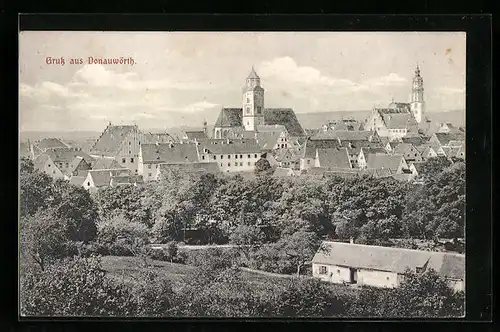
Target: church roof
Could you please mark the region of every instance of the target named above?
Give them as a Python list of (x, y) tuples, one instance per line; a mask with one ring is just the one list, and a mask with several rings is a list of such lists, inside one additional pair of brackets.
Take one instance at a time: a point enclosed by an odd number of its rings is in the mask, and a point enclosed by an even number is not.
[(215, 126), (216, 127), (240, 127), (243, 125), (242, 118), (242, 108), (222, 108), (216, 121)]
[(197, 145), (188, 143), (184, 144), (164, 143), (159, 143), (157, 144), (143, 144), (141, 147), (142, 157), (143, 163), (175, 163), (194, 162), (198, 162), (198, 158)]
[(264, 123), (267, 125), (283, 125), (291, 136), (301, 136), (305, 134), (305, 133), (294, 112), (292, 108), (266, 108), (263, 113), (264, 117)]
[(138, 131), (138, 127), (135, 125), (121, 125), (117, 126), (109, 125), (101, 135), (94, 145), (91, 149), (90, 153), (94, 155), (113, 155), (118, 153), (123, 142), (128, 136), (130, 134)]
[[(267, 108), (263, 110), (264, 121), (265, 125), (269, 126), (276, 125), (283, 125), (291, 136), (301, 136), (305, 134), (303, 129), (298, 120), (294, 112), (291, 108)], [(242, 120), (243, 114), (242, 108), (222, 108), (216, 121), (215, 127), (243, 127), (243, 122)]]

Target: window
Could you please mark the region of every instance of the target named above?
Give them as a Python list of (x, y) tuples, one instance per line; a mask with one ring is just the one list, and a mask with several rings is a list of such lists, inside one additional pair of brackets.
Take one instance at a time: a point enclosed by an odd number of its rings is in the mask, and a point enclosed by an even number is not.
[(128, 142), (130, 146), (131, 144), (130, 140), (129, 142)]
[(126, 162), (125, 158), (122, 158), (122, 163), (125, 163)]
[[(246, 107), (246, 114), (250, 114), (250, 107)], [(248, 125), (248, 122), (247, 123)]]
[(148, 176), (151, 177), (152, 175), (151, 171), (150, 173), (149, 171)]
[(251, 157), (251, 155), (249, 153), (247, 157), (249, 160)]
[(251, 166), (251, 164), (252, 163), (248, 162), (248, 166)]
[(205, 156), (202, 156), (202, 160), (205, 160)]
[(250, 98), (247, 97), (246, 102), (249, 103), (250, 103)]
[(51, 164), (48, 164), (48, 167), (51, 167)]
[(228, 167), (232, 166), (231, 165), (231, 163), (228, 163)]
[(134, 163), (134, 158), (131, 158), (130, 161), (132, 163)]
[(65, 166), (66, 168), (70, 166), (69, 165), (68, 163), (65, 163)]
[(261, 108), (259, 105), (257, 108), (257, 114), (261, 114)]
[(223, 163), (221, 163), (220, 166), (223, 167)]
[(257, 154), (255, 154), (254, 157), (257, 158)]
[(386, 277), (386, 280), (389, 280), (389, 277)]
[(87, 186), (90, 186), (90, 182), (87, 182)]
[(131, 154), (131, 153), (130, 149), (128, 153)]
[(220, 159), (223, 159), (223, 155), (222, 156), (221, 154)]
[(310, 160), (308, 158), (307, 163), (308, 164), (310, 164)]
[(52, 174), (55, 174), (55, 170), (54, 171), (53, 169)]
[(228, 159), (231, 159), (231, 155), (228, 155)]
[(213, 159), (216, 160), (216, 156), (214, 154)]
[(240, 159), (243, 159), (243, 155), (240, 155)]
[(235, 155), (235, 159), (238, 159), (238, 155)]
[(244, 163), (240, 162), (240, 166), (243, 166), (243, 164)]
[(320, 266), (319, 269), (319, 274), (327, 274), (327, 267), (325, 266)]
[(340, 274), (340, 270), (338, 268), (337, 270), (337, 274)]
[(148, 169), (151, 169), (151, 164), (148, 164)]

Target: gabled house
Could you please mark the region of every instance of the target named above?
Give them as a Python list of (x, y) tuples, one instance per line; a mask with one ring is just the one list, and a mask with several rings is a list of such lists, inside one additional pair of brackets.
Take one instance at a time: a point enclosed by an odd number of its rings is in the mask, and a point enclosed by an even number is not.
[(349, 169), (353, 167), (350, 161), (349, 154), (346, 148), (340, 148), (338, 149), (317, 149), (316, 152), (315, 164), (313, 165), (317, 168), (332, 169), (334, 168), (337, 169)]
[(63, 179), (64, 175), (51, 158), (48, 154), (42, 154), (37, 157), (33, 160), (34, 168), (37, 170), (50, 176), (55, 179)]
[(298, 149), (293, 148), (290, 148), (286, 149), (282, 149), (278, 150), (274, 156), (275, 159), (278, 167), (297, 169), (300, 169), (300, 152), (302, 152)]
[(209, 138), (204, 130), (200, 130), (196, 131), (192, 130), (194, 131), (184, 131), (182, 136), (182, 140), (185, 142), (190, 143), (194, 143), (203, 141)]
[(423, 161), (423, 160), (420, 153), (416, 147), (411, 144), (407, 143), (402, 143), (398, 145), (397, 145), (393, 151), (394, 154), (404, 155), (403, 156), (407, 162), (411, 163), (412, 162), (419, 162)]
[(97, 158), (92, 168), (93, 170), (110, 169), (117, 169), (126, 168), (122, 166), (114, 159), (112, 158)]
[(261, 148), (255, 139), (211, 139), (202, 143), (197, 146), (200, 162), (216, 162), (218, 165), (221, 172), (229, 173), (240, 172), (253, 172), (255, 168), (255, 163), (264, 155), (267, 160), (271, 163), (276, 163), (271, 154), (263, 152)]
[(139, 129), (137, 125), (113, 125), (110, 123), (94, 144), (90, 151), (90, 155), (96, 158), (113, 158), (123, 167), (130, 169), (133, 173), (138, 174), (138, 157), (141, 143), (144, 144), (144, 135)]
[(361, 169), (365, 169), (367, 166), (367, 160), (369, 155), (372, 154), (387, 154), (386, 150), (382, 148), (374, 148), (364, 147), (360, 149), (360, 154), (359, 152), (357, 163), (356, 162), (357, 167)]
[(158, 177), (159, 164), (166, 163), (195, 163), (199, 161), (197, 145), (192, 143), (177, 144), (171, 143), (159, 143), (155, 144), (141, 144), (138, 160), (138, 173), (143, 176), (144, 182), (149, 181), (156, 180)]
[(91, 156), (84, 152), (79, 148), (65, 148), (51, 148), (45, 150), (44, 154), (48, 154), (64, 175), (68, 178), (72, 176), (75, 169), (89, 170), (94, 161), (94, 160)]
[(423, 161), (430, 159), (428, 158), (433, 158), (438, 156), (438, 154), (434, 148), (430, 145), (428, 144), (424, 144), (426, 145), (417, 146), (416, 148), (420, 153)]
[(437, 133), (456, 133), (461, 131), (459, 127), (455, 127), (452, 123), (448, 122), (446, 123), (442, 123), (440, 124), (438, 130), (437, 128)]
[(126, 185), (134, 185), (141, 181), (140, 176), (133, 175), (131, 169), (122, 168), (120, 169), (96, 170), (89, 170), (87, 176), (83, 183), (83, 187), (87, 190), (91, 192), (95, 192), (101, 188), (109, 186)]
[(381, 169), (390, 170), (392, 174), (400, 174), (404, 172), (402, 171), (409, 168), (403, 156), (394, 154), (393, 155), (385, 154), (369, 154), (367, 158), (367, 164), (366, 169)]
[(300, 170), (305, 170), (315, 166), (314, 165), (316, 156), (316, 149), (335, 149), (341, 148), (341, 144), (338, 139), (334, 138), (335, 139), (320, 139), (322, 140), (314, 139), (308, 139), (305, 141), (300, 162)]
[(70, 165), (68, 172), (69, 174), (65, 175), (68, 179), (72, 178), (74, 176), (78, 176), (92, 169), (92, 167), (91, 163), (87, 161), (84, 157), (80, 156), (76, 156), (70, 164)]
[(353, 284), (383, 288), (397, 288), (405, 278), (405, 273), (409, 270), (419, 274), (431, 269), (447, 280), (450, 288), (459, 291), (465, 291), (465, 255), (445, 252), (436, 252), (377, 246), (348, 243), (324, 241), (312, 260), (313, 277), (329, 282), (340, 284)]
[(429, 141), (429, 145), (430, 144), (434, 147), (439, 147), (448, 146), (451, 140), (452, 141), (458, 141), (465, 142), (465, 134), (464, 132), (446, 133), (441, 132), (441, 133), (437, 132), (432, 135)]
[(70, 146), (69, 145), (58, 138), (43, 138), (43, 139), (35, 141), (31, 146), (32, 152), (34, 156), (35, 157), (45, 152), (50, 149), (66, 148), (70, 148)]

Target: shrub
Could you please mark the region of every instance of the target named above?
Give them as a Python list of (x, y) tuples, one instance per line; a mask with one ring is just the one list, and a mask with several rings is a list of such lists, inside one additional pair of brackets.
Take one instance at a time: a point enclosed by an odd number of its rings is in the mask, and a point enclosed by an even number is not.
[(50, 265), (44, 270), (23, 269), (21, 276), (20, 294), (21, 312), (22, 316), (127, 316), (135, 314), (136, 308), (132, 295), (126, 287), (107, 278), (101, 267), (99, 259), (95, 257), (87, 258), (76, 257), (71, 259), (65, 259)]
[(111, 255), (126, 256), (137, 255), (141, 253), (148, 242), (149, 230), (144, 224), (129, 221), (121, 214), (116, 214), (102, 221), (98, 225), (98, 235), (97, 242), (107, 253)]
[(171, 281), (165, 277), (159, 275), (150, 269), (146, 269), (141, 274), (139, 278), (140, 282), (134, 288), (134, 294), (137, 305), (137, 313), (139, 316), (150, 317), (165, 317), (175, 314), (177, 297), (173, 290)]

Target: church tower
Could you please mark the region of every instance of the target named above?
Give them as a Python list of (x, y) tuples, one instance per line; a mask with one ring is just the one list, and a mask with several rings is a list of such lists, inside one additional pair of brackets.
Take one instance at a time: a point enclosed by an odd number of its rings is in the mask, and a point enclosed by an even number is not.
[(420, 75), (420, 70), (418, 64), (417, 65), (414, 77), (413, 77), (411, 94), (410, 103), (411, 110), (416, 122), (420, 124), (424, 119), (425, 106), (424, 95), (423, 79)]
[(258, 125), (264, 125), (264, 117), (263, 113), (264, 109), (264, 89), (260, 85), (260, 78), (252, 66), (252, 69), (246, 80), (246, 83), (242, 90), (243, 104), (242, 102), (243, 120), (243, 125), (246, 131), (255, 131)]

